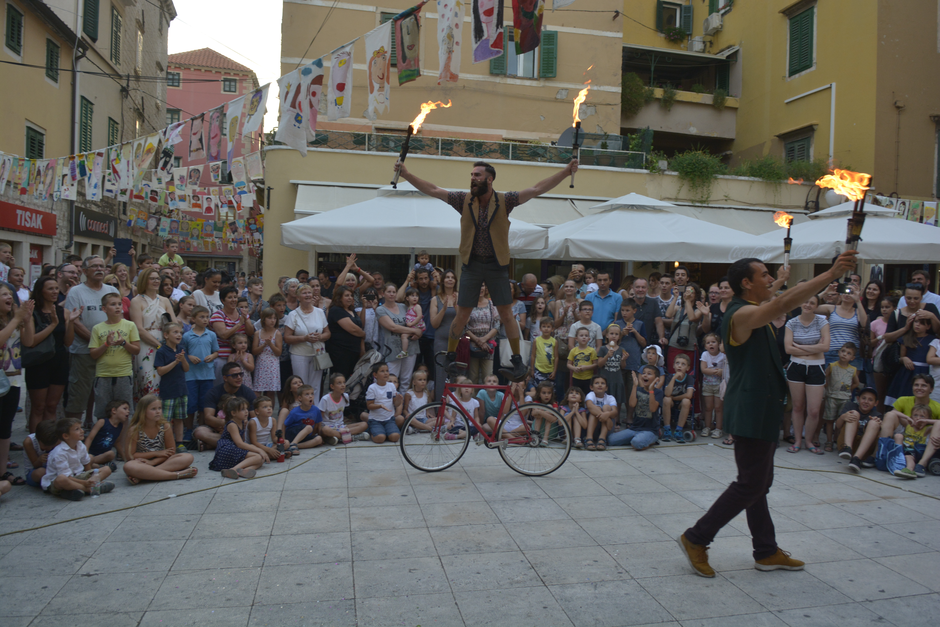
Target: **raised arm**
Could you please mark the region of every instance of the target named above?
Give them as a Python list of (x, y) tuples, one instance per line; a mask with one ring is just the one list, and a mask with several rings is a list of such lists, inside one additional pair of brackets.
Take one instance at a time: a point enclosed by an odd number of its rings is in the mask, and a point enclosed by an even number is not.
[[(446, 202), (448, 194), (448, 191), (411, 174), (403, 163), (397, 162), (395, 168), (405, 180), (412, 184), (419, 191), (424, 194)], [(520, 197), (520, 202), (523, 202)]]
[(578, 170), (578, 159), (572, 159), (564, 168), (533, 186), (519, 192), (519, 204), (524, 203), (531, 199), (546, 193), (558, 185), (566, 178)]

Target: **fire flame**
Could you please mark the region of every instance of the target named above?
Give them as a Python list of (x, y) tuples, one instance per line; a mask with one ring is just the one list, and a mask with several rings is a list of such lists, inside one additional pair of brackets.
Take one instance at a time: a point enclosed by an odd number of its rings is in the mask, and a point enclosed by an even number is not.
[(447, 104), (440, 102), (429, 101), (421, 104), (421, 113), (411, 122), (412, 132), (416, 134), (419, 130), (430, 111), (439, 107), (448, 108), (453, 105), (450, 99)]
[(854, 172), (846, 170), (834, 169), (832, 174), (826, 175), (817, 180), (815, 184), (822, 188), (830, 188), (853, 201), (857, 201), (864, 198), (871, 182), (871, 175), (863, 173)]
[(774, 222), (779, 226), (785, 228), (789, 228), (792, 224), (793, 220), (793, 216), (787, 213), (782, 211), (774, 212), (773, 218)]
[(580, 91), (578, 96), (574, 99), (573, 116), (573, 122), (572, 126), (574, 126), (580, 121), (579, 112), (580, 105), (585, 101), (589, 90), (590, 90), (590, 79), (584, 84), (588, 85)]
[(793, 184), (798, 185), (803, 183), (805, 181), (801, 178), (796, 180), (791, 177), (789, 178), (788, 179), (788, 184)]

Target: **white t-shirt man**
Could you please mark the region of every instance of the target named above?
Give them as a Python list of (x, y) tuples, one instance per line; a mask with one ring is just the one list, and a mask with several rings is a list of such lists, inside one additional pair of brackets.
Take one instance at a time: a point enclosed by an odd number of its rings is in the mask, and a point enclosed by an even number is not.
[(387, 382), (384, 386), (380, 386), (376, 383), (371, 384), (367, 390), (366, 399), (380, 405), (379, 408), (369, 410), (369, 420), (374, 420), (384, 422), (393, 418), (394, 412), (394, 400), (397, 390), (393, 383)]
[[(107, 320), (107, 314), (103, 311), (101, 300), (107, 294), (112, 293), (119, 294), (118, 290), (111, 286), (103, 285), (97, 290), (92, 290), (85, 282), (72, 287), (69, 291), (63, 306), (71, 311), (79, 307), (84, 307), (80, 316), (81, 322), (90, 333), (94, 326)], [(76, 333), (72, 343), (69, 348), (71, 354), (89, 354), (88, 342), (83, 339)]]

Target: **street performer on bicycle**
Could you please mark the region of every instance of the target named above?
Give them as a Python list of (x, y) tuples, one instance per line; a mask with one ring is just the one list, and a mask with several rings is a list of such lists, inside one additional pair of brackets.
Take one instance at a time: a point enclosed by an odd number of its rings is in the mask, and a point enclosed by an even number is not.
[(519, 330), (512, 312), (512, 293), (509, 282), (510, 251), (508, 238), (510, 225), (509, 214), (515, 207), (549, 191), (578, 169), (578, 160), (573, 158), (564, 169), (529, 188), (518, 192), (495, 192), (493, 188), (496, 172), (490, 164), (481, 161), (474, 164), (471, 174), (470, 192), (451, 192), (412, 175), (402, 163), (396, 163), (395, 167), (402, 177), (422, 193), (446, 202), (461, 214), (461, 235), (459, 251), (463, 262), (456, 313), (451, 327), (444, 369), (452, 378), (462, 365), (456, 363), (456, 349), (471, 312), (477, 304), (482, 284), (486, 284), (510, 343), (512, 367), (501, 369), (499, 373), (511, 381), (524, 381), (527, 371), (520, 354)]

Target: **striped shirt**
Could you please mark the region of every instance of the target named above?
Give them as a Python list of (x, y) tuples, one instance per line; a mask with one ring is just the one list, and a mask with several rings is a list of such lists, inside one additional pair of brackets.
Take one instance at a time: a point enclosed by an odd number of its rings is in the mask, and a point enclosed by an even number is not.
[[(813, 345), (819, 343), (821, 336), (821, 330), (829, 324), (825, 316), (819, 315), (815, 315), (813, 320), (808, 326), (804, 326), (799, 317), (794, 317), (786, 323), (786, 327), (792, 331), (793, 337), (793, 344), (802, 346)], [(823, 364), (825, 360), (809, 360), (802, 356), (792, 356), (791, 361), (802, 364)]]
[(850, 318), (844, 318), (839, 315), (835, 309), (829, 316), (830, 334), (830, 351), (838, 351), (845, 344), (849, 342), (853, 343), (858, 353), (860, 342), (859, 323), (857, 313), (854, 312)]

